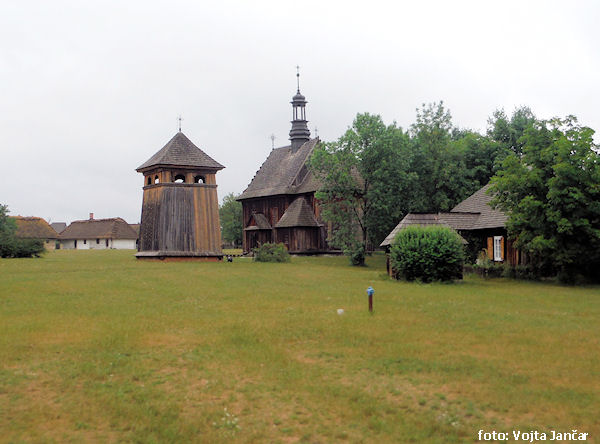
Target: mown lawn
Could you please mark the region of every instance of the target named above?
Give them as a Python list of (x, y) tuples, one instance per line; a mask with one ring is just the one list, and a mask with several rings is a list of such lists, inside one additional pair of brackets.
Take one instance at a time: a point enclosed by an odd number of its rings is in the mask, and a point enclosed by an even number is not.
[[(0, 260), (0, 442), (276, 442), (376, 442), (474, 442), (479, 431), (579, 431), (589, 433), (587, 442), (600, 442), (600, 287), (576, 287), (471, 277), (458, 284), (407, 284), (387, 280), (383, 256), (370, 257), (367, 268), (351, 268), (339, 257), (294, 258), (290, 264), (261, 264), (237, 257), (233, 263), (164, 263), (136, 261), (130, 251), (56, 251), (41, 259)], [(368, 314), (365, 289), (371, 284), (375, 289), (375, 315)]]

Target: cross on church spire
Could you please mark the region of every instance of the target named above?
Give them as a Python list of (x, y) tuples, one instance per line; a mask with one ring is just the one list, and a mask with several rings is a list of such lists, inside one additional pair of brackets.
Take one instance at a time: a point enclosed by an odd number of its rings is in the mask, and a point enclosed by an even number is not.
[(178, 129), (180, 133), (181, 131), (181, 123), (183, 119), (182, 118), (180, 114), (178, 117)]
[(298, 93), (300, 92), (299, 83), (299, 76), (300, 78), (299, 69), (300, 68), (299, 65), (296, 66), (297, 70), (297, 89)]

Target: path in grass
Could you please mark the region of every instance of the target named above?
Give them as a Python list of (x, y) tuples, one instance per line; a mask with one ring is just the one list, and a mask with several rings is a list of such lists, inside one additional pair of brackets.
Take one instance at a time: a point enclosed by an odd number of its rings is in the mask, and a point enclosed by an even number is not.
[[(370, 258), (368, 267), (352, 268), (340, 257), (294, 258), (291, 264), (261, 264), (238, 258), (232, 263), (161, 263), (136, 261), (130, 251), (56, 251), (39, 260), (0, 260), (0, 442), (74, 442), (83, 441), (130, 442), (474, 442), (478, 431), (577, 430), (590, 433), (592, 443), (600, 437), (599, 352), (600, 289), (470, 278), (459, 284), (406, 284), (386, 280), (383, 256)], [(375, 287), (375, 315), (368, 315), (365, 288)]]

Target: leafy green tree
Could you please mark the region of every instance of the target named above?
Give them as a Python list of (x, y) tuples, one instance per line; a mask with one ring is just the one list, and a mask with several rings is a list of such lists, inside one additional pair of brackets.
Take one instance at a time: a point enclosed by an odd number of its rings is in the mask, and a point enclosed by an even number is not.
[(447, 211), (471, 193), (473, 189), (473, 183), (467, 179), (467, 170), (464, 157), (459, 145), (453, 142), (453, 132), (455, 137), (461, 137), (461, 132), (453, 131), (452, 121), (450, 111), (445, 108), (442, 101), (438, 103), (423, 104), (422, 108), (417, 110), (417, 122), (411, 126), (411, 131), (413, 147), (412, 170), (418, 177), (417, 185), (413, 191), (412, 206), (411, 211), (430, 212)]
[(504, 110), (497, 110), (493, 113), (492, 118), (488, 119), (488, 129), (487, 134), (490, 139), (500, 144), (500, 147), (505, 149), (507, 154), (511, 151), (518, 155), (522, 155), (524, 141), (521, 139), (527, 128), (537, 122), (536, 118), (529, 107), (523, 106), (515, 109), (510, 119), (506, 115)]
[(14, 220), (10, 219), (8, 216), (9, 211), (7, 206), (0, 204), (0, 257), (10, 257), (14, 249), (16, 226)]
[(409, 136), (394, 124), (386, 126), (380, 116), (365, 113), (357, 115), (351, 128), (336, 142), (322, 145), (316, 148), (311, 159), (310, 166), (314, 174), (320, 179), (322, 186), (316, 196), (321, 206), (323, 219), (333, 224), (334, 229), (329, 236), (330, 244), (341, 249), (351, 256), (354, 265), (364, 264), (364, 255), (371, 245), (378, 245), (408, 209), (408, 194), (416, 175), (410, 172), (410, 149)]
[(15, 221), (8, 217), (8, 206), (0, 204), (0, 257), (4, 258), (17, 257), (39, 257), (45, 250), (43, 241), (32, 239), (18, 239), (15, 235), (17, 228)]
[(498, 160), (504, 159), (507, 154), (506, 150), (498, 143), (487, 137), (471, 131), (465, 131), (460, 137), (452, 142), (455, 149), (463, 159), (465, 167), (465, 177), (463, 182), (466, 187), (465, 192), (467, 197), (480, 188), (488, 183), (497, 170), (499, 166)]
[(586, 127), (579, 126), (575, 117), (570, 116), (563, 120), (540, 121), (526, 129), (520, 141), (521, 153), (513, 153), (505, 159), (500, 170), (492, 180), (491, 192), (496, 194), (493, 203), (509, 215), (507, 226), (510, 235), (516, 242), (516, 246), (529, 254), (539, 273), (546, 274), (558, 271), (560, 280), (572, 283), (578, 274), (594, 278), (600, 268), (600, 156), (592, 138), (594, 131)]
[(219, 213), (222, 235), (222, 239), (237, 246), (241, 245), (242, 241), (243, 225), (242, 203), (236, 200), (237, 196), (232, 193), (230, 193), (224, 197), (223, 202), (219, 209)]

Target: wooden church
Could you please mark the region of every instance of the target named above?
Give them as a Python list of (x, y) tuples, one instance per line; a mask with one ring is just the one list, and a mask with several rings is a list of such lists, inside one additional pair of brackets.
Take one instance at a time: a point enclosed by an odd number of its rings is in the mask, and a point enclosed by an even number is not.
[(216, 177), (216, 173), (224, 167), (195, 146), (180, 130), (170, 141), (147, 161), (135, 170), (144, 175), (143, 199), (138, 252), (135, 256), (140, 259), (183, 260), (222, 260), (222, 256)]
[(300, 93), (299, 82), (297, 92), (292, 99), (293, 120), (289, 135), (290, 145), (273, 149), (246, 189), (238, 198), (243, 207), (243, 251), (248, 253), (261, 244), (267, 242), (284, 243), (291, 254), (312, 254), (332, 252), (327, 243), (327, 228), (320, 218), (319, 206), (314, 194), (321, 186), (309, 169), (307, 163), (319, 139), (311, 138), (306, 119), (306, 98)]

